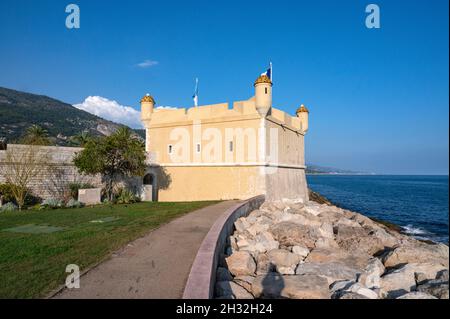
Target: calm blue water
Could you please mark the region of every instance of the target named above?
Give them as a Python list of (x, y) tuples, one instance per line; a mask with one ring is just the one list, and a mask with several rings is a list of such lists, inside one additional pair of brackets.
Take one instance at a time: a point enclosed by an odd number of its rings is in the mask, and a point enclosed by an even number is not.
[(327, 175), (308, 175), (307, 179), (310, 188), (326, 197), (339, 206), (354, 211), (359, 212), (367, 216), (381, 219), (402, 226), (406, 232), (419, 238), (448, 243), (449, 237), (449, 176), (367, 176)]

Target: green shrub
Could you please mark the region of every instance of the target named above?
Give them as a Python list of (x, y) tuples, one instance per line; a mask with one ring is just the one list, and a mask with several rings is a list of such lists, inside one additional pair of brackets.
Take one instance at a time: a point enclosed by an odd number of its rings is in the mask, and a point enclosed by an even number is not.
[(78, 193), (79, 189), (89, 189), (96, 188), (91, 184), (87, 183), (75, 182), (74, 182), (69, 184), (70, 195), (71, 197), (72, 198), (76, 200), (78, 197)]
[(116, 200), (118, 204), (129, 204), (139, 202), (140, 200), (133, 192), (127, 189), (123, 188), (121, 189), (120, 189), (117, 195)]
[(10, 184), (0, 184), (0, 197), (2, 197), (3, 203), (14, 202), (14, 196), (12, 192), (12, 185)]
[(66, 207), (67, 208), (80, 208), (84, 206), (82, 203), (74, 199), (71, 199), (67, 202)]
[[(6, 203), (10, 202), (16, 204), (17, 204), (17, 202), (13, 194), (12, 190), (12, 186), (13, 185), (5, 183), (7, 184), (0, 184), (0, 197), (2, 197), (3, 203)], [(25, 197), (24, 205), (28, 206), (32, 206), (41, 202), (42, 199), (36, 196), (35, 196), (28, 192)]]
[(62, 201), (57, 199), (51, 198), (44, 200), (41, 205), (42, 207), (47, 208), (59, 208), (64, 206)]
[(42, 198), (33, 195), (29, 193), (28, 192), (25, 198), (25, 205), (28, 206), (33, 206), (38, 204), (41, 203), (42, 199)]
[(10, 212), (15, 211), (19, 208), (14, 204), (15, 203), (9, 202), (8, 203), (4, 205), (1, 207), (0, 208), (0, 212)]

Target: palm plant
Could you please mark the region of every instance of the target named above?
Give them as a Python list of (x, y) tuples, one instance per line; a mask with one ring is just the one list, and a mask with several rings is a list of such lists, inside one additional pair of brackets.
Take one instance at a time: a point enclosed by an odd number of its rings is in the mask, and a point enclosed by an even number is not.
[(47, 145), (51, 144), (50, 141), (48, 131), (41, 127), (41, 126), (33, 124), (29, 127), (28, 127), (22, 140), (22, 143), (26, 144), (35, 145)]
[(84, 131), (80, 133), (73, 137), (74, 142), (78, 145), (82, 147), (84, 147), (89, 141), (92, 137), (91, 136), (87, 131)]

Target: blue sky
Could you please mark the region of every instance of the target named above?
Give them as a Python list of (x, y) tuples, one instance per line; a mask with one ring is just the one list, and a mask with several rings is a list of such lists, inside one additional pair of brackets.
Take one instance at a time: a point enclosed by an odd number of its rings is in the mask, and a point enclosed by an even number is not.
[[(200, 78), (200, 104), (205, 104), (246, 99), (253, 95), (253, 82), (272, 60), (274, 69), (273, 105), (292, 114), (302, 102), (310, 109), (310, 130), (306, 138), (306, 156), (309, 163), (349, 169), (391, 174), (448, 174), (449, 154), (448, 148), (449, 84), (448, 0), (404, 1), (399, 0), (379, 1), (141, 1), (130, 0), (124, 4), (95, 0), (71, 1), (81, 7), (81, 29), (71, 31), (65, 27), (65, 7), (70, 1), (9, 0), (0, 2), (0, 86), (47, 95), (72, 104), (82, 103), (88, 96), (96, 96), (138, 109), (140, 99), (147, 91), (153, 95), (160, 106), (192, 106), (193, 78)], [(370, 3), (377, 3), (381, 10), (381, 29), (365, 28), (365, 6)], [(146, 61), (158, 61), (154, 65), (144, 68), (137, 65)]]

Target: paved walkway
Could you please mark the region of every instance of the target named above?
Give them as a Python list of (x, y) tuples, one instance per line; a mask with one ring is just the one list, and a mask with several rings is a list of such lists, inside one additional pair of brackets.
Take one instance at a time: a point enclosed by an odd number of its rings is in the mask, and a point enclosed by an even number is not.
[(237, 201), (228, 201), (200, 209), (176, 219), (143, 237), (134, 241), (116, 253), (108, 260), (99, 265), (80, 278), (80, 289), (65, 289), (53, 298), (181, 298), (191, 267), (201, 243), (212, 225), (221, 214), (231, 207), (237, 204)]

